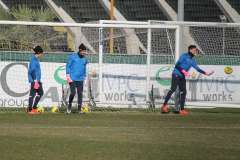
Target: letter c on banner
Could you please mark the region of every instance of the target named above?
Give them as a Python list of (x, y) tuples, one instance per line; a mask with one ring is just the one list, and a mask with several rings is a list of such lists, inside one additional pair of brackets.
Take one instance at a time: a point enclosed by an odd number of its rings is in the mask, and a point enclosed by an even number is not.
[[(2, 71), (0, 79), (1, 79), (1, 85), (3, 89), (9, 96), (16, 97), (21, 97), (27, 95), (29, 91), (24, 92), (22, 93), (18, 93), (14, 91), (11, 90), (7, 83), (7, 73), (10, 68), (16, 65), (21, 65), (27, 68), (28, 68), (28, 67), (27, 63), (11, 63), (7, 65), (7, 67), (6, 65)], [(18, 78), (17, 76), (16, 78)]]

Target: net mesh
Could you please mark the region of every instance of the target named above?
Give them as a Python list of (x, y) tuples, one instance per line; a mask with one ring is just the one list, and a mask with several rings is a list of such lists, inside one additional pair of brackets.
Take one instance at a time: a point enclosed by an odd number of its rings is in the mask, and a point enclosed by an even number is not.
[[(45, 92), (41, 105), (47, 106), (52, 105), (60, 105), (63, 97), (62, 88), (66, 83), (65, 78), (65, 65), (68, 55), (72, 52), (63, 52), (57, 49), (56, 46), (62, 46), (63, 41), (65, 45), (69, 45), (69, 36), (67, 32), (62, 32), (62, 29), (69, 30), (69, 27), (59, 27), (28, 25), (1, 25), (1, 42), (0, 49), (1, 65), (2, 69), (10, 67), (5, 76), (7, 88), (2, 88), (3, 98), (8, 100), (1, 106), (9, 106), (13, 105), (26, 107), (28, 96), (27, 66), (31, 55), (33, 46), (38, 45), (42, 46), (46, 54), (41, 60), (42, 76)], [(110, 53), (110, 28), (103, 28), (102, 32), (103, 56), (103, 95), (105, 98), (103, 103), (112, 104), (132, 104), (134, 99), (134, 105), (139, 104), (145, 104), (147, 95), (147, 83), (146, 79), (147, 73), (147, 39), (147, 29), (141, 29), (115, 28), (112, 33), (113, 41), (113, 53)], [(87, 38), (83, 42), (87, 45), (89, 62), (88, 73), (93, 74), (92, 81), (92, 89), (95, 100), (99, 102), (99, 55), (98, 55), (100, 39), (99, 38), (99, 28), (81, 27), (70, 27), (81, 32)], [(174, 43), (174, 29), (155, 29), (152, 33), (152, 42), (153, 57), (151, 62), (155, 64), (167, 63), (169, 64), (173, 63), (175, 49), (172, 45)], [(84, 98), (88, 99), (87, 86), (86, 87)], [(18, 88), (22, 95), (18, 97)], [(19, 80), (15, 76), (20, 77), (25, 77)], [(13, 104), (12, 99), (16, 100)]]
[[(37, 45), (41, 45), (46, 53), (42, 61), (43, 70), (47, 70), (43, 75), (46, 91), (42, 105), (60, 105), (63, 96), (62, 85), (66, 85), (64, 72), (64, 68), (68, 55), (77, 48), (80, 43), (84, 43), (88, 49), (88, 57), (90, 64), (87, 72), (93, 75), (92, 79), (93, 95), (96, 101), (99, 101), (99, 88), (100, 84), (99, 77), (100, 68), (99, 64), (99, 43), (103, 43), (103, 91), (104, 103), (111, 104), (127, 104), (132, 107), (142, 103), (146, 103), (151, 88), (155, 96), (156, 102), (162, 103), (164, 97), (170, 86), (171, 71), (174, 67), (176, 39), (175, 41), (176, 30), (168, 28), (156, 29), (151, 29), (151, 45), (150, 66), (147, 65), (148, 37), (148, 30), (142, 28), (138, 29), (134, 28), (104, 28), (100, 34), (99, 28), (79, 27), (62, 27), (15, 25), (1, 25), (0, 29), (1, 91), (0, 106), (26, 106), (28, 86), (26, 75), (28, 62), (31, 55), (33, 46)], [(186, 49), (189, 44), (196, 44), (200, 49), (202, 54), (196, 58), (198, 63), (206, 70), (210, 69), (215, 69), (217, 73), (213, 78), (207, 78), (196, 73), (196, 71), (191, 71), (193, 76), (188, 80), (188, 102), (224, 103), (239, 103), (238, 98), (239, 69), (240, 59), (240, 27), (224, 27), (223, 25), (209, 26), (204, 26), (182, 26), (184, 35), (182, 40), (183, 44), (182, 48)], [(101, 1), (91, 0), (70, 0), (66, 1), (54, 0), (53, 1), (57, 7), (61, 7), (65, 12), (65, 14), (57, 15), (52, 6), (51, 6), (43, 0), (2, 0), (0, 11), (0, 19), (5, 20), (28, 21), (40, 21), (55, 22), (61, 21), (68, 22), (69, 15), (75, 22), (99, 23), (95, 21), (102, 19), (109, 19), (109, 15), (108, 11)], [(162, 20), (169, 20), (159, 7), (157, 1), (147, 0), (133, 0), (129, 1), (119, 0), (114, 2), (117, 10), (128, 20), (147, 20), (151, 19)], [(185, 20), (192, 21), (226, 22), (230, 21), (219, 8), (215, 1), (203, 0), (199, 1), (185, 0)], [(239, 0), (227, 0), (232, 7), (239, 13)], [(166, 0), (166, 1), (177, 13), (177, 0)], [(232, 67), (233, 74), (226, 74), (225, 67)], [(85, 101), (88, 95), (88, 89), (85, 89)], [(156, 21), (150, 24), (161, 24)], [(100, 41), (99, 34), (103, 37)]]
[[(94, 75), (92, 83), (93, 91), (93, 95), (96, 101), (99, 102), (99, 87), (102, 85), (102, 95), (104, 99), (100, 100), (102, 104), (115, 105), (126, 105), (132, 107), (140, 107), (148, 101), (149, 92), (152, 87), (157, 102), (161, 104), (171, 84), (171, 73), (174, 65), (176, 48), (176, 28), (157, 28), (151, 29), (151, 42), (150, 65), (148, 65), (147, 51), (148, 51), (148, 28), (109, 28), (87, 27), (61, 27), (60, 32), (58, 28), (49, 26), (25, 25), (1, 25), (0, 35), (1, 39), (0, 51), (2, 84), (1, 91), (2, 95), (0, 102), (1, 106), (19, 106), (26, 105), (28, 96), (27, 68), (28, 62), (32, 52), (31, 50), (34, 45), (41, 45), (46, 53), (45, 57), (42, 59), (43, 81), (45, 89), (45, 94), (42, 101), (42, 105), (60, 105), (62, 100), (62, 85), (66, 84), (65, 77), (65, 65), (68, 55), (72, 52), (64, 52), (60, 49), (56, 49), (56, 46), (61, 46), (65, 44), (69, 48), (69, 44), (74, 44), (74, 41), (69, 41), (69, 36), (74, 37), (67, 31), (71, 28), (80, 32), (86, 38), (81, 40), (87, 46), (88, 50), (89, 67), (87, 72)], [(239, 69), (239, 26), (232, 27), (210, 26), (182, 26), (189, 29), (189, 35), (184, 37), (184, 41), (189, 41), (193, 40), (201, 50), (202, 54), (197, 57), (197, 61), (204, 70), (216, 69), (216, 76), (207, 78), (191, 70), (191, 74), (196, 75), (187, 80), (189, 94), (187, 102), (214, 102), (223, 104), (226, 103), (238, 103), (237, 94), (239, 78), (237, 73)], [(99, 77), (100, 71), (99, 60), (99, 44), (102, 44), (103, 60), (102, 68), (103, 76), (101, 85)], [(230, 66), (233, 70), (233, 74), (225, 73), (225, 66)], [(87, 86), (86, 85), (84, 99), (88, 100)], [(227, 100), (219, 97), (224, 97), (227, 93)], [(159, 24), (155, 21), (152, 25)], [(212, 95), (206, 94), (212, 91)], [(114, 44), (111, 47), (110, 43)]]
[[(52, 2), (58, 6), (56, 7), (60, 7), (77, 22), (83, 22), (96, 21), (102, 19), (106, 20), (110, 18), (108, 11), (101, 1), (93, 0), (70, 0), (66, 1), (54, 0)], [(140, 21), (153, 20), (169, 20), (157, 1), (147, 0), (132, 0), (128, 1), (124, 0), (118, 0), (114, 2), (117, 10), (128, 20)], [(185, 11), (184, 15), (185, 15), (184, 19), (187, 21), (193, 21), (216, 22), (221, 22), (220, 15), (225, 15), (218, 6), (215, 0), (203, 0), (199, 1), (185, 0), (184, 3)], [(43, 0), (1, 0), (7, 7), (11, 9), (23, 5), (35, 10), (43, 8), (49, 8), (49, 5)], [(239, 0), (226, 0), (231, 6), (234, 9), (240, 14)], [(166, 0), (167, 4), (177, 13), (178, 7), (178, 0)], [(230, 21), (229, 19), (226, 21)]]
[[(27, 75), (27, 71), (29, 60), (33, 53), (32, 48), (37, 45), (42, 46), (45, 54), (41, 61), (42, 78), (43, 88), (45, 92), (39, 105), (49, 108), (56, 106), (61, 106), (63, 102), (69, 98), (63, 96), (64, 88), (68, 86), (66, 82), (65, 67), (68, 56), (74, 52), (64, 52), (64, 46), (69, 44), (68, 39), (68, 33), (60, 31), (58, 27), (29, 25), (1, 25), (0, 34), (0, 56), (1, 64), (0, 62), (1, 78), (1, 90), (0, 105), (2, 109), (11, 110), (7, 107), (17, 107), (21, 110), (28, 106), (28, 101), (29, 87)], [(89, 53), (87, 57), (89, 60), (90, 64), (87, 71), (92, 77), (90, 80), (93, 84), (93, 93), (95, 96), (98, 91), (98, 82), (96, 79), (98, 71), (98, 54), (94, 54), (88, 47), (87, 52)], [(87, 42), (93, 49), (98, 50), (98, 42), (97, 37), (93, 37), (89, 36)], [(88, 103), (89, 97), (88, 82), (86, 81), (84, 85), (84, 103)], [(98, 31), (98, 28), (88, 28), (87, 31), (93, 33)], [(79, 27), (75, 27), (75, 30), (82, 30)], [(62, 28), (67, 29), (67, 27), (60, 27)]]
[[(198, 103), (202, 105), (221, 104), (225, 104), (229, 103), (231, 104), (238, 103), (236, 98), (238, 94), (237, 89), (237, 84), (239, 81), (238, 71), (240, 53), (239, 50), (239, 26), (226, 27), (220, 23), (210, 26), (206, 23), (202, 23), (201, 26), (194, 25), (181, 25), (182, 31), (184, 33), (182, 39), (184, 51), (182, 52), (187, 52), (187, 47), (191, 44), (196, 44), (200, 50), (200, 55), (195, 58), (197, 62), (203, 70), (208, 71), (215, 70), (215, 74), (209, 77), (199, 74), (196, 70), (192, 69), (190, 70), (191, 76), (187, 81), (187, 103), (195, 105)], [(172, 76), (170, 75), (166, 75), (170, 72), (166, 72), (173, 69), (173, 68), (166, 65), (160, 67), (157, 74), (158, 78), (158, 83), (162, 86), (156, 89), (161, 94), (163, 98), (166, 94), (166, 92), (169, 88), (171, 83), (170, 79), (167, 78)], [(229, 66), (232, 72), (228, 72), (226, 71)], [(157, 23), (155, 20), (153, 23)]]

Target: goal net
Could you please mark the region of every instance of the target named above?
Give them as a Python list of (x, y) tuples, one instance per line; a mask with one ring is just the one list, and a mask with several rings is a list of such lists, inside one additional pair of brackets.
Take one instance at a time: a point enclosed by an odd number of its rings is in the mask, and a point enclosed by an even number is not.
[(190, 70), (191, 78), (187, 79), (187, 105), (210, 106), (237, 107), (240, 102), (238, 98), (239, 96), (239, 89), (240, 78), (239, 74), (240, 54), (240, 25), (235, 23), (224, 23), (184, 22), (186, 23), (164, 22), (152, 21), (152, 23), (157, 24), (178, 24), (180, 28), (180, 44), (182, 52), (187, 52), (187, 47), (191, 44), (195, 44), (199, 48), (200, 54), (195, 58), (200, 67), (206, 71), (214, 70), (215, 72), (213, 75), (208, 77), (198, 73), (196, 70), (192, 69)]
[[(25, 22), (1, 21), (0, 40), (1, 74), (2, 82), (0, 90), (1, 94), (0, 105), (3, 107), (26, 107), (28, 102), (29, 86), (27, 78), (27, 69), (33, 46), (37, 45), (41, 45), (45, 51), (45, 55), (41, 61), (43, 87), (45, 92), (40, 102), (44, 107), (49, 107), (55, 105), (60, 106), (64, 101), (67, 102), (67, 87), (65, 77), (65, 67), (68, 55), (75, 51), (80, 43), (84, 43), (88, 49), (88, 53), (87, 57), (89, 62), (87, 74), (91, 75), (91, 87), (92, 95), (98, 106), (102, 105), (107, 106), (117, 105), (120, 107), (128, 106), (133, 107), (145, 107), (148, 100), (148, 94), (151, 87), (151, 81), (154, 80), (155, 72), (159, 66), (150, 67), (151, 63), (156, 64), (173, 64), (176, 50), (175, 41), (177, 26), (157, 25), (152, 25), (147, 22), (125, 22), (120, 24), (101, 21), (97, 23), (86, 24), (72, 23)], [(84, 100), (86, 103), (89, 99), (89, 86), (86, 81), (84, 88)]]
[[(160, 64), (165, 64), (169, 65), (174, 63), (174, 58), (177, 51), (175, 42), (177, 33), (177, 26), (162, 25), (156, 24), (151, 25), (150, 22), (130, 22), (101, 21), (100, 24), (113, 24), (117, 26), (123, 25), (136, 26), (128, 28), (124, 27), (110, 28), (103, 28), (100, 33), (100, 40), (102, 47), (103, 57), (102, 66), (102, 78), (100, 84), (103, 83), (102, 88), (100, 88), (100, 100), (105, 103), (111, 105), (119, 105), (127, 107), (146, 107), (146, 105), (150, 100), (149, 93), (150, 93), (152, 84), (155, 83), (155, 76)], [(140, 27), (141, 25), (146, 27)]]
[[(69, 93), (65, 74), (66, 70), (65, 68), (68, 56), (74, 52), (78, 52), (74, 48), (79, 46), (81, 39), (75, 40), (76, 39), (83, 36), (83, 32), (85, 32), (84, 37), (88, 37), (86, 39), (81, 41), (88, 47), (88, 53), (87, 57), (90, 63), (87, 73), (92, 75), (94, 71), (98, 72), (98, 27), (83, 28), (76, 26), (64, 26), (64, 24), (57, 25), (46, 23), (31, 24), (31, 22), (22, 23), (10, 21), (14, 24), (0, 24), (0, 56), (1, 84), (0, 91), (1, 95), (0, 100), (0, 107), (27, 107), (29, 91), (30, 87), (28, 81), (27, 71), (30, 58), (33, 53), (32, 47), (38, 45), (42, 46), (45, 54), (41, 61), (42, 78), (44, 93), (38, 106), (48, 107), (66, 105)], [(84, 103), (89, 101), (88, 90), (88, 83), (86, 80), (84, 88)], [(75, 34), (80, 34), (75, 37)], [(97, 76), (94, 74), (93, 78)]]
[[(1, 70), (0, 107), (27, 107), (29, 86), (27, 79), (27, 68), (33, 45), (41, 45), (46, 53), (41, 61), (43, 86), (45, 92), (39, 104), (45, 107), (56, 105), (60, 107), (64, 100), (67, 104), (67, 89), (67, 84), (65, 78), (65, 67), (68, 55), (77, 51), (76, 49), (80, 43), (84, 43), (88, 49), (88, 53), (87, 57), (89, 62), (87, 74), (91, 75), (91, 94), (98, 106), (138, 107), (146, 107), (149, 101), (153, 98), (157, 107), (161, 105), (168, 90), (171, 84), (171, 75), (175, 62), (179, 57), (181, 52), (186, 51), (187, 46), (191, 44), (196, 44), (202, 53), (196, 58), (201, 68), (207, 71), (211, 70), (215, 70), (215, 74), (209, 77), (199, 74), (193, 69), (190, 72), (192, 76), (187, 81), (187, 105), (214, 106), (237, 106), (239, 103), (239, 61), (239, 24), (201, 23), (183, 23), (150, 21), (146, 22), (136, 22), (126, 21), (122, 22), (114, 21), (100, 21), (97, 23), (63, 23), (29, 22), (0, 21), (0, 55), (1, 61), (0, 66)], [(89, 85), (85, 82), (84, 91), (84, 103), (89, 101)], [(174, 103), (173, 97), (169, 103)]]

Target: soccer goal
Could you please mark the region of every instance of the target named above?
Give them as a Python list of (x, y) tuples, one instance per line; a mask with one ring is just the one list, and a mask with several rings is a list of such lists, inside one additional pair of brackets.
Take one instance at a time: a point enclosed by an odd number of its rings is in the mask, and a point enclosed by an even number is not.
[[(175, 56), (179, 55), (178, 48), (176, 41), (178, 37), (178, 26), (174, 25), (151, 24), (150, 22), (124, 22), (102, 21), (90, 24), (66, 23), (27, 22), (0, 21), (1, 28), (0, 32), (1, 36), (0, 42), (2, 79), (4, 79), (1, 89), (2, 100), (2, 106), (26, 106), (28, 96), (27, 67), (29, 58), (32, 52), (31, 49), (34, 45), (41, 45), (44, 49), (46, 54), (42, 60), (43, 85), (45, 92), (40, 103), (45, 106), (54, 105), (59, 105), (67, 92), (63, 85), (66, 85), (65, 76), (65, 64), (68, 55), (73, 51), (77, 51), (76, 49), (80, 43), (84, 43), (88, 49), (88, 58), (90, 63), (88, 69), (89, 75), (91, 75), (91, 92), (98, 106), (102, 104), (107, 105), (132, 106), (134, 107), (145, 106), (149, 99), (149, 93), (151, 89), (151, 83), (154, 81), (155, 73), (158, 69), (158, 64), (162, 63), (170, 65), (174, 63)], [(86, 84), (84, 95), (84, 99), (88, 98), (88, 89)], [(152, 62), (157, 66), (150, 66)]]
[[(45, 93), (41, 100), (40, 105), (47, 106), (60, 105), (67, 100), (67, 87), (65, 76), (65, 66), (68, 55), (75, 51), (80, 43), (84, 43), (88, 49), (88, 53), (87, 58), (89, 59), (88, 72), (90, 79), (84, 87), (84, 101), (87, 102), (91, 97), (98, 106), (107, 106), (130, 107), (137, 108), (146, 107), (152, 99), (156, 103), (156, 107), (160, 106), (171, 84), (171, 73), (176, 61), (189, 44), (196, 44), (202, 52), (197, 58), (197, 60), (203, 69), (214, 69), (216, 74), (211, 77), (207, 77), (200, 75), (193, 70), (191, 70), (192, 77), (187, 80), (187, 88), (188, 92), (187, 105), (194, 105), (207, 106), (216, 104), (220, 106), (237, 106), (240, 102), (238, 98), (239, 82), (240, 78), (239, 73), (239, 33), (240, 24), (196, 23), (160, 22), (156, 21), (139, 22), (124, 21), (102, 21), (91, 23), (64, 23), (30, 22), (0, 21), (0, 31), (1, 85), (0, 90), (1, 94), (0, 107), (20, 107), (27, 106), (28, 93), (29, 89), (27, 78), (27, 70), (28, 62), (32, 52), (31, 50), (34, 45), (41, 45), (46, 53), (44, 57), (41, 61), (43, 86)], [(224, 72), (225, 67), (229, 67), (231, 72)], [(170, 101), (174, 104), (174, 98)]]
[(201, 68), (207, 71), (214, 70), (215, 72), (212, 76), (208, 77), (198, 73), (193, 69), (190, 70), (191, 76), (187, 81), (187, 105), (197, 106), (222, 107), (239, 107), (240, 102), (239, 100), (240, 78), (239, 74), (240, 68), (239, 69), (240, 59), (240, 24), (236, 23), (220, 23), (198, 22), (166, 22), (152, 21), (152, 23), (157, 24), (174, 24), (180, 26), (180, 37), (179, 46), (181, 47), (181, 51), (186, 51), (189, 44), (194, 44), (198, 46), (200, 53), (196, 58), (197, 61)]

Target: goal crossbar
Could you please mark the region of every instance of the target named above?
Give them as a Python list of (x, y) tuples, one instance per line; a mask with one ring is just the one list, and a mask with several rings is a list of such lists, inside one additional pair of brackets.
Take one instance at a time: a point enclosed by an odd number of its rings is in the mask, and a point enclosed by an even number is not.
[(175, 25), (154, 24), (138, 23), (140, 24), (98, 24), (100, 23), (96, 24), (80, 23), (67, 23), (49, 22), (37, 22), (19, 21), (0, 21), (0, 24), (5, 25), (19, 25), (36, 26), (53, 26), (70, 27), (81, 27), (98, 28), (134, 28), (149, 29), (147, 28), (153, 29), (166, 28), (171, 29), (169, 28), (175, 29), (178, 27)]

